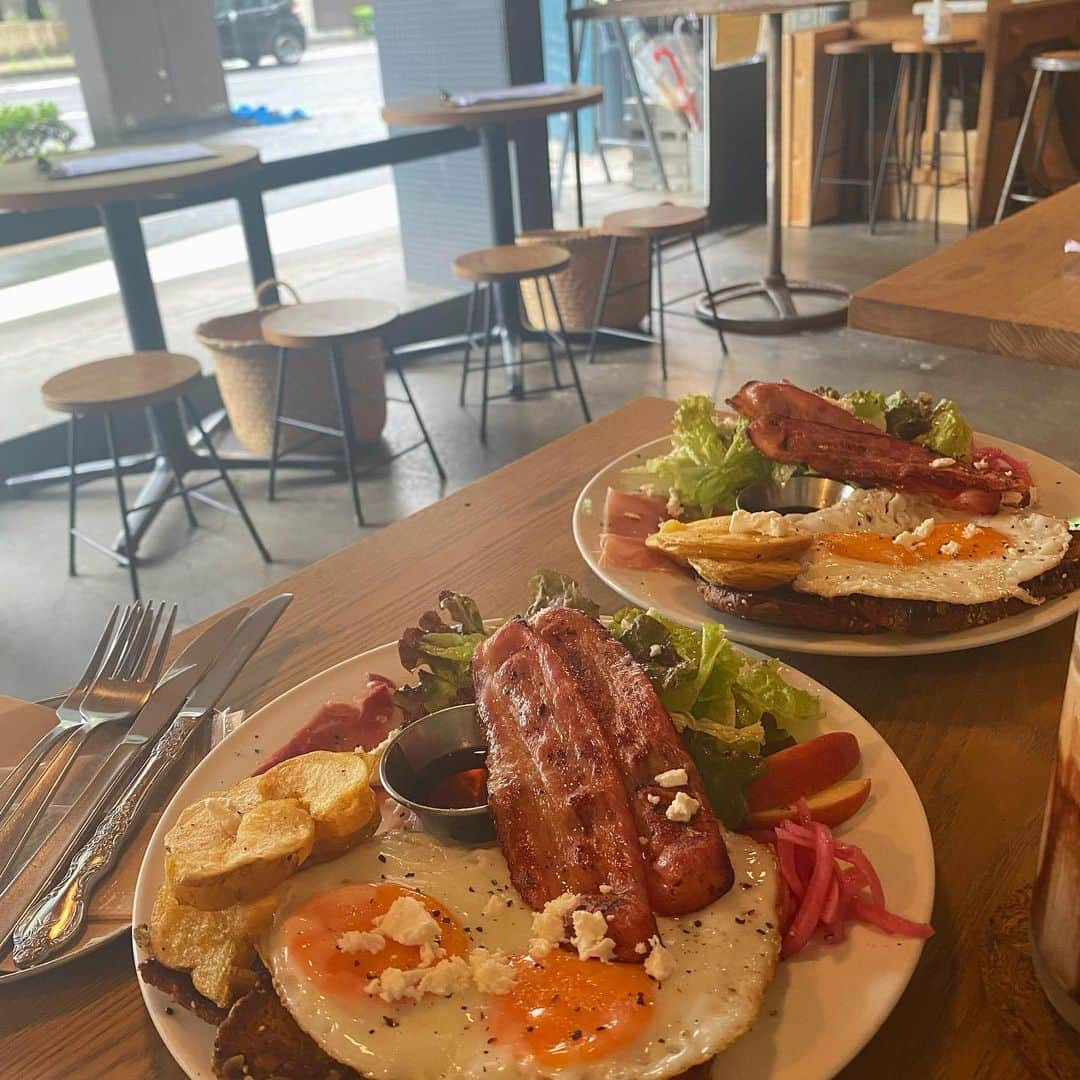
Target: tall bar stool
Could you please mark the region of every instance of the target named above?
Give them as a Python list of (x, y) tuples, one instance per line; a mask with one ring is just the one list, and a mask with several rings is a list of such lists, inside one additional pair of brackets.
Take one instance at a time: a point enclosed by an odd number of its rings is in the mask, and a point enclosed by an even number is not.
[[(394, 305), (380, 301), (349, 299), (286, 305), (275, 310), (261, 320), (261, 332), (265, 341), (278, 347), (278, 359), (268, 484), (268, 500), (274, 500), (277, 467), (287, 453), (279, 450), (280, 426), (284, 425), (310, 432), (316, 437), (327, 436), (342, 440), (344, 461), (350, 485), (357, 526), (364, 526), (358, 486), (357, 447), (352, 418), (351, 398), (344, 365), (343, 347), (351, 342), (384, 337), (399, 316)], [(325, 349), (329, 354), (331, 378), (337, 403), (340, 429), (285, 416), (284, 390), (290, 350)], [(395, 370), (406, 399), (386, 398), (391, 402), (409, 405), (421, 434), (419, 440), (381, 460), (376, 467), (380, 467), (410, 451), (426, 445), (440, 479), (445, 480), (446, 476), (399, 361), (391, 348), (386, 346), (387, 364)], [(309, 443), (304, 441), (287, 452), (297, 452)]]
[[(933, 236), (936, 243), (939, 238), (940, 212), (940, 194), (942, 186), (942, 161), (944, 157), (962, 156), (967, 229), (972, 229), (970, 170), (966, 131), (962, 131), (962, 151), (958, 154), (942, 154), (941, 135), (945, 128), (947, 101), (946, 85), (947, 61), (951, 58), (961, 100), (966, 101), (964, 57), (977, 51), (975, 39), (942, 38), (935, 41), (901, 40), (892, 42), (892, 50), (901, 57), (886, 134), (886, 147), (895, 136), (897, 105), (910, 71), (912, 56), (918, 59), (911, 99), (915, 107), (909, 110), (910, 149), (905, 147), (904, 173), (906, 181), (902, 214), (906, 218), (909, 212), (906, 201), (912, 198), (915, 184), (914, 171), (923, 167), (924, 159), (922, 140), (934, 67), (933, 60), (937, 56), (940, 75), (938, 90), (938, 115), (934, 123), (930, 167), (933, 174), (934, 197)], [(880, 197), (884, 174), (881, 169), (874, 194), (875, 205)], [(925, 67), (927, 71), (925, 83), (921, 75)]]
[[(201, 378), (201, 366), (193, 357), (165, 352), (142, 352), (111, 357), (63, 371), (46, 381), (41, 390), (44, 403), (49, 408), (69, 415), (68, 550), (69, 576), (76, 576), (75, 542), (79, 539), (127, 568), (135, 600), (141, 598), (133, 544), (129, 526), (129, 516), (139, 510), (180, 497), (191, 526), (197, 526), (192, 499), (242, 518), (264, 562), (271, 558), (186, 392)], [(116, 414), (176, 400), (195, 426), (215, 477), (186, 486), (177, 467), (171, 466), (176, 490), (163, 498), (128, 509), (123, 483), (124, 468), (121, 464), (113, 420)], [(79, 421), (92, 417), (102, 417), (114, 477), (125, 543), (123, 555), (77, 530), (77, 490), (81, 483), (77, 475)], [(232, 508), (205, 494), (201, 489), (215, 482), (223, 482), (233, 502)], [(168, 449), (160, 450), (168, 461)]]
[[(597, 340), (600, 334), (660, 345), (662, 379), (667, 380), (665, 312), (678, 303), (697, 295), (696, 291), (668, 300), (664, 296), (663, 273), (664, 248), (689, 239), (699, 268), (702, 284), (713, 318), (717, 320), (715, 304), (696, 235), (707, 226), (707, 212), (701, 208), (681, 206), (665, 202), (656, 206), (625, 210), (607, 215), (601, 222), (600, 232), (610, 238), (608, 251), (589, 343), (588, 362), (594, 363)], [(651, 267), (655, 269), (656, 299), (651, 298), (647, 333), (601, 325), (602, 316), (610, 293), (611, 280), (620, 239), (644, 239), (649, 242)], [(717, 333), (723, 355), (729, 355), (726, 341), (717, 321)], [(635, 282), (624, 287), (623, 291), (639, 288), (642, 282)], [(652, 333), (654, 312), (658, 321), (658, 334)]]
[(1028, 190), (1022, 193), (1012, 191), (1024, 143), (1032, 118), (1044, 73), (1050, 73), (1051, 79), (1049, 95), (1036, 143), (1033, 160), (1033, 169), (1037, 170), (1040, 164), (1056, 102), (1056, 98), (1061, 74), (1080, 73), (1080, 49), (1069, 49), (1043, 52), (1033, 57), (1031, 63), (1034, 73), (1033, 79), (1022, 120), (1014, 146), (995, 217), (995, 223), (1001, 221), (1009, 201), (1033, 203), (1041, 200), (1042, 196), (1033, 194), (1030, 179), (1026, 185)]
[[(566, 269), (572, 257), (566, 249), (554, 244), (499, 245), (466, 253), (454, 259), (451, 269), (458, 278), (473, 283), (468, 308), (462, 373), (459, 394), (459, 406), (465, 406), (468, 376), (476, 370), (482, 371), (480, 442), (486, 444), (488, 402), (511, 398), (519, 400), (535, 394), (566, 389), (560, 378), (555, 346), (559, 346), (566, 358), (575, 390), (586, 422), (592, 419), (581, 384), (574, 355), (550, 276)], [(544, 306), (541, 282), (545, 284), (559, 332), (545, 325), (541, 332), (547, 351), (546, 359), (524, 359), (519, 351), (521, 342), (512, 339), (499, 285), (507, 283), (517, 284), (519, 293), (527, 281), (534, 288), (542, 311)], [(497, 337), (513, 352), (518, 368), (540, 363), (550, 364), (553, 385), (529, 389), (516, 388), (506, 393), (493, 394), (489, 391), (492, 337)], [(471, 355), (477, 333), (475, 325), (477, 309), (483, 303), (483, 361), (481, 368), (471, 367)]]
[[(877, 172), (875, 66), (875, 53), (889, 46), (887, 42), (853, 38), (825, 44), (824, 53), (832, 58), (824, 112), (815, 161), (812, 186), (811, 219), (815, 210), (821, 185), (854, 187), (866, 189), (868, 227), (871, 234), (875, 233), (877, 202), (873, 197)], [(834, 102), (841, 64), (845, 57), (865, 57), (867, 85), (866, 142), (866, 175), (826, 177), (822, 175)], [(841, 153), (846, 152), (847, 140), (845, 132)], [(887, 157), (889, 145), (886, 141), (882, 155)]]

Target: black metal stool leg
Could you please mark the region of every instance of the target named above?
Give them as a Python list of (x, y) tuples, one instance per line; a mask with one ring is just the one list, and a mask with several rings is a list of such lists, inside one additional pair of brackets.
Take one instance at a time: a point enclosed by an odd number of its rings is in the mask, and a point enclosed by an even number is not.
[(971, 231), (973, 226), (971, 200), (970, 170), (969, 162), (967, 132), (965, 115), (966, 95), (964, 64), (965, 56), (961, 53), (956, 53), (955, 58), (957, 69), (958, 87), (961, 104), (961, 134), (964, 175), (964, 191), (967, 231)]
[(122, 521), (122, 528), (125, 541), (125, 558), (135, 601), (141, 600), (134, 555), (135, 546), (132, 541), (128, 518), (128, 510), (123, 485), (123, 478), (111, 414), (105, 413), (104, 422), (108, 448), (113, 464), (113, 471)]
[(691, 240), (700, 272), (710, 310), (717, 327), (717, 331), (723, 355), (728, 356), (729, 352), (723, 332), (720, 327), (715, 305), (715, 302), (696, 235), (691, 233)]
[(483, 359), (480, 442), (486, 445), (487, 437), (487, 415), (490, 365), (491, 339), (493, 327), (493, 294), (496, 287), (492, 284), (487, 284), (484, 293), (484, 313), (485, 337)]
[(664, 306), (664, 294), (662, 272), (662, 249), (659, 241), (650, 241), (655, 253), (655, 260), (657, 283), (657, 293), (658, 301), (656, 306), (659, 329), (659, 341), (660, 345), (662, 378), (665, 382), (668, 376), (667, 363)]
[(469, 298), (467, 313), (466, 332), (461, 382), (459, 393), (459, 407), (464, 406), (471, 351), (477, 299), (480, 284), (474, 283)]
[[(594, 364), (597, 339), (608, 296), (619, 240), (618, 236), (611, 236), (608, 251), (602, 276), (596, 311), (590, 337), (587, 363)], [(651, 309), (650, 311), (650, 329), (651, 327)]]
[[(558, 390), (562, 388), (554, 346), (552, 339), (552, 329), (547, 326), (546, 315), (543, 335), (555, 386)], [(535, 291), (539, 309), (543, 314), (543, 305), (539, 279), (534, 277), (532, 281)]]
[(283, 400), (287, 363), (287, 349), (283, 347), (278, 349), (278, 360), (275, 387), (274, 412), (272, 432), (271, 451), (268, 475), (268, 500), (272, 502), (275, 498), (275, 485), (279, 451), (280, 419), (283, 413)]
[(446, 481), (446, 473), (437, 454), (416, 402), (413, 396), (400, 362), (391, 351), (391, 360), (397, 372), (401, 385), (430, 454), (441, 481)]
[(77, 414), (71, 413), (68, 436), (68, 461), (69, 465), (68, 488), (68, 554), (69, 576), (76, 576), (76, 513), (77, 479), (76, 471), (77, 461)]
[(338, 344), (331, 344), (330, 349), (331, 359), (332, 379), (338, 406), (340, 426), (343, 434), (344, 452), (357, 525), (363, 527), (364, 521), (359, 497), (358, 480), (354, 458), (355, 444), (351, 405), (342, 355)]
[(238, 512), (258, 550), (264, 562), (272, 562), (271, 557), (246, 509), (245, 505), (234, 485), (232, 480), (209, 435), (203, 425), (200, 417), (186, 396), (182, 396), (181, 401), (195, 426), (201, 441), (227, 490)]
[(834, 98), (838, 75), (840, 56), (834, 54), (831, 64), (823, 117), (813, 175), (811, 201), (811, 221), (813, 221), (822, 175), (824, 158), (827, 144)]
[(947, 100), (945, 78), (945, 57), (943, 53), (939, 55), (939, 69), (940, 73), (938, 93), (938, 113), (935, 124), (931, 165), (934, 173), (934, 193), (933, 238), (935, 243), (939, 242), (941, 178), (942, 169), (941, 148), (941, 136), (945, 121)]
[(908, 56), (904, 54), (900, 56), (896, 82), (894, 87), (886, 129), (882, 155), (877, 172), (877, 176), (871, 194), (869, 217), (869, 224), (871, 235), (876, 231), (877, 213), (890, 158), (890, 146), (894, 147), (894, 158), (897, 170), (898, 202), (902, 207), (904, 196), (901, 181), (903, 167), (896, 135), (896, 123), (901, 92), (907, 70)]
[(578, 370), (556, 295), (549, 275), (545, 275), (545, 279), (557, 320), (561, 337), (561, 342), (570, 368), (573, 381), (586, 423), (591, 422), (591, 416), (583, 390)]

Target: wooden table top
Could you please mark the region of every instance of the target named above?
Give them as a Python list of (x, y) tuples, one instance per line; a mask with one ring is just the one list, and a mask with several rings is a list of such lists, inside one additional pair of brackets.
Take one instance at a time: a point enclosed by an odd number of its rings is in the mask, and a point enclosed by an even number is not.
[(849, 327), (944, 345), (958, 346), (1070, 367), (1080, 367), (1080, 255), (1062, 252), (1067, 239), (1080, 239), (1080, 183), (867, 286), (852, 297), (848, 315)]
[[(34, 159), (0, 165), (0, 209), (28, 211), (55, 208), (95, 206), (175, 194), (223, 182), (256, 171), (260, 166), (259, 152), (255, 147), (242, 144), (206, 142), (205, 146), (216, 153), (213, 157), (132, 169), (126, 169), (68, 179), (51, 180), (38, 170)], [(117, 148), (100, 148), (56, 156), (53, 160), (70, 160), (117, 150), (155, 149), (150, 146), (126, 146)]]
[[(1061, 704), (1072, 625), (1067, 622), (1014, 642), (966, 652), (891, 660), (790, 656), (784, 658), (841, 694), (884, 734), (910, 773), (926, 807), (937, 857), (936, 935), (928, 942), (909, 989), (872, 1042), (841, 1075), (847, 1078), (918, 1077), (1020, 1080), (1028, 1075), (1001, 1033), (1001, 1023), (980, 988), (979, 959), (989, 917), (1002, 901), (1033, 878), (1038, 836)], [(526, 598), (526, 579), (541, 566), (576, 575), (609, 613), (621, 602), (590, 574), (574, 545), (570, 525), (573, 499), (604, 462), (669, 430), (673, 403), (645, 397), (573, 432), (414, 515), (309, 566), (246, 602), (291, 589), (296, 599), (233, 687), (228, 704), (251, 710), (333, 663), (393, 639), (446, 588), (463, 590), (491, 614), (519, 609)], [(56, 973), (0, 990), (0, 1074), (13, 1077), (177, 1078), (181, 1075), (146, 1017), (133, 971), (130, 941), (122, 940)]]
[(416, 126), (455, 126), (474, 128), (575, 111), (603, 101), (603, 91), (601, 86), (583, 84), (568, 87), (563, 93), (513, 99), (468, 106), (454, 106), (435, 94), (423, 95), (386, 104), (381, 110), (382, 119), (389, 125)]

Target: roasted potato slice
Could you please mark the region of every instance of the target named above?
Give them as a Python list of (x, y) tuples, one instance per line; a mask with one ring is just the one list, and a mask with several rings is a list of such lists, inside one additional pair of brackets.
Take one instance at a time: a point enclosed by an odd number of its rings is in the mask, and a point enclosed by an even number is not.
[(798, 560), (762, 560), (748, 561), (693, 558), (689, 560), (691, 566), (700, 577), (707, 582), (745, 591), (762, 591), (792, 583), (801, 566)]
[(799, 531), (789, 536), (775, 537), (759, 533), (730, 533), (730, 517), (718, 517), (687, 523), (672, 521), (664, 522), (659, 531), (646, 537), (646, 545), (682, 559), (691, 560), (695, 558), (744, 561), (788, 559), (805, 551), (813, 540), (811, 534)]
[(257, 981), (253, 966), (256, 959), (255, 940), (269, 926), (277, 906), (277, 895), (269, 894), (251, 903), (235, 905), (219, 911), (208, 912), (180, 903), (167, 882), (159, 891), (152, 910), (149, 929), (149, 946), (154, 958), (166, 967), (190, 973), (195, 989), (205, 997), (225, 1008), (242, 995), (250, 991)]

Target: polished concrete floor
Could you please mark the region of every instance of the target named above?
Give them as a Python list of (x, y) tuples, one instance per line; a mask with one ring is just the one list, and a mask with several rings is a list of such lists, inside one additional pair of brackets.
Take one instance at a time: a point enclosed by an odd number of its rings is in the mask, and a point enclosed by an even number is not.
[[(600, 415), (641, 394), (678, 395), (717, 389), (725, 397), (748, 378), (787, 378), (809, 386), (904, 388), (955, 397), (976, 426), (1080, 467), (1076, 422), (1080, 374), (963, 350), (937, 348), (840, 329), (787, 337), (730, 337), (731, 355), (722, 364), (714, 335), (693, 319), (669, 319), (670, 379), (661, 383), (657, 351), (650, 347), (609, 352), (583, 376), (593, 412)], [(65, 496), (61, 487), (0, 503), (0, 596), (0, 692), (30, 698), (49, 694), (75, 678), (111, 604), (128, 598), (127, 575), (91, 549), (79, 550), (79, 577), (66, 577)], [(200, 509), (200, 528), (191, 531), (178, 504), (166, 507), (142, 549), (141, 579), (145, 596), (178, 600), (186, 624), (356, 539), (346, 485), (288, 476), (277, 504), (265, 502), (263, 474), (240, 474), (237, 481), (276, 561), (264, 566), (237, 519)], [(457, 368), (419, 361), (410, 370), (413, 385), (450, 476), (443, 489), (423, 450), (408, 455), (361, 484), (370, 529), (400, 518), (569, 430), (581, 421), (575, 403), (565, 393), (492, 406), (488, 447), (478, 444), (476, 409), (457, 408)], [(831, 280), (855, 289), (933, 250), (928, 230), (894, 226), (872, 240), (856, 225), (787, 233), (787, 269), (792, 276)], [(72, 363), (92, 336), (94, 356), (123, 348), (118, 307), (102, 302), (61, 318), (8, 325), (2, 371), (21, 346), (22, 364)], [(170, 284), (161, 297), (176, 345), (189, 349), (190, 327), (207, 309), (239, 298), (243, 277), (233, 269)], [(387, 278), (386, 256), (369, 251), (343, 274), (340, 250), (313, 252), (290, 267), (310, 296), (343, 294)], [(764, 232), (756, 228), (726, 237), (710, 237), (706, 260), (715, 285), (755, 274), (762, 256)], [(109, 481), (84, 487), (80, 500), (80, 522), (88, 532), (107, 539), (117, 530), (116, 505)], [(6, 422), (37, 420), (36, 379), (28, 386), (25, 378), (10, 382), (4, 395)], [(679, 261), (665, 276), (673, 296), (694, 286), (692, 261)], [(394, 417), (387, 430), (390, 442), (411, 438), (408, 417)]]

